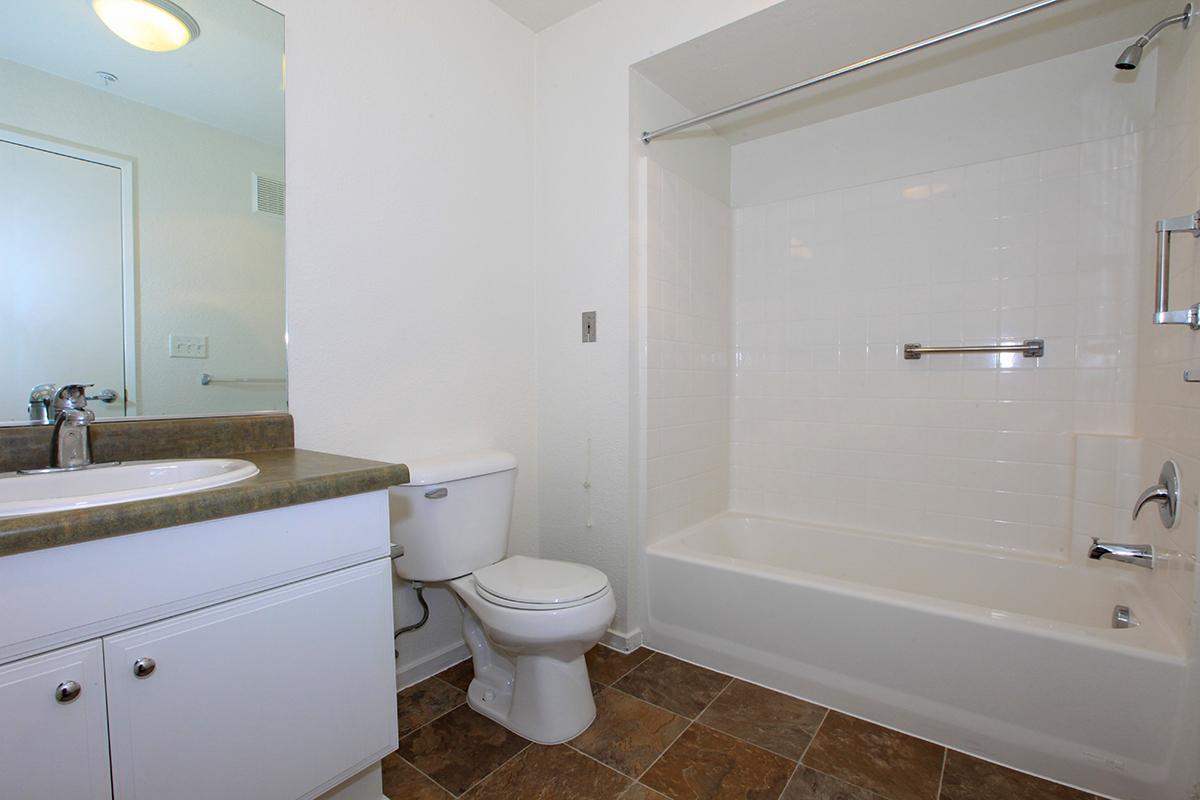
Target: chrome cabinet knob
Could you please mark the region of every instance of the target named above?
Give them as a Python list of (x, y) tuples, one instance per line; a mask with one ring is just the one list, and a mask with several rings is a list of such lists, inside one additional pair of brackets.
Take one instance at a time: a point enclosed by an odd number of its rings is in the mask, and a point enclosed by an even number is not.
[(135, 660), (133, 667), (134, 675), (139, 678), (146, 678), (153, 674), (156, 668), (156, 663), (154, 659), (146, 657), (142, 657)]
[(56, 701), (61, 704), (69, 704), (81, 695), (81, 686), (77, 681), (69, 680), (61, 683), (56, 687), (55, 694)]

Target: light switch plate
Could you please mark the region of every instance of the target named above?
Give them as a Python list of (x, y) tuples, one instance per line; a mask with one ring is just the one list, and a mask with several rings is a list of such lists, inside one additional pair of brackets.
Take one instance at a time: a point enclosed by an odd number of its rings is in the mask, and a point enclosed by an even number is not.
[(591, 343), (596, 341), (596, 311), (588, 311), (582, 313), (582, 341), (585, 343)]
[(172, 334), (169, 338), (169, 358), (190, 358), (203, 359), (208, 358), (208, 342), (206, 336), (188, 336)]

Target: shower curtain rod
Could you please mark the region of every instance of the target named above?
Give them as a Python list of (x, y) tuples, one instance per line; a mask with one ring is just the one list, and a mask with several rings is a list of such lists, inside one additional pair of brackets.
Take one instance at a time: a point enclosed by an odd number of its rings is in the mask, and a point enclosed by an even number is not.
[(712, 119), (726, 115), (895, 58), (909, 54), (1040, 10), (1066, 0), (1039, 0), (1026, 5), (937, 35), (892, 51), (880, 54), (834, 70), (721, 108), (653, 131), (642, 133), (642, 140), (646, 145), (657, 138), (699, 125)]

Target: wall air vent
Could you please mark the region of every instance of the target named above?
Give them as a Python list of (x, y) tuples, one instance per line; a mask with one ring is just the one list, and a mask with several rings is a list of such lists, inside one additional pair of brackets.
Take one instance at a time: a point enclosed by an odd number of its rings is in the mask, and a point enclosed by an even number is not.
[(260, 213), (283, 217), (285, 213), (285, 183), (280, 180), (256, 174), (252, 174), (253, 182), (253, 209), (256, 213)]

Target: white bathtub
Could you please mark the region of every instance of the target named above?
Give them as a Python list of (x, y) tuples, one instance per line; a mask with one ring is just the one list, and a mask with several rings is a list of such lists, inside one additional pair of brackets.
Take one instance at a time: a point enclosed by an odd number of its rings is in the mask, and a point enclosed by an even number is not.
[[(717, 517), (647, 547), (649, 633), (655, 648), (995, 761), (1123, 800), (1175, 800), (1164, 787), (1180, 726), (1180, 699), (1186, 677), (1186, 657), (1127, 565), (1111, 563), (1062, 564), (733, 514)], [(1136, 628), (1112, 629), (1111, 614), (1116, 604), (1128, 605), (1141, 624)]]

